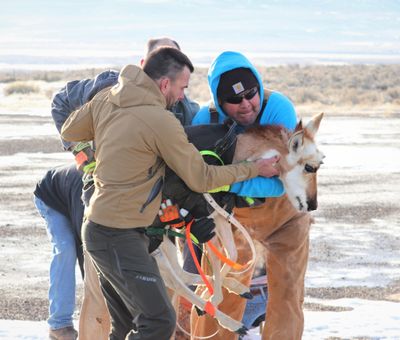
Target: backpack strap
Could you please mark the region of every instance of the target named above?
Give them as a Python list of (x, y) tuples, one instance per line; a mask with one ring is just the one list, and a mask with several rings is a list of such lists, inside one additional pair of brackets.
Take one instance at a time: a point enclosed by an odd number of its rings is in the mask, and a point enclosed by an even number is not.
[(267, 103), (270, 96), (273, 92), (273, 91), (266, 89), (264, 89), (264, 97), (263, 104), (264, 102)]
[(210, 124), (218, 124), (219, 120), (219, 115), (217, 110), (215, 106), (214, 105), (210, 105), (209, 107), (210, 119)]
[(264, 97), (262, 105), (260, 112), (260, 113), (257, 117), (254, 123), (252, 124), (257, 124), (257, 126), (260, 122), (262, 114), (265, 109), (266, 106), (268, 102), (268, 100), (272, 92), (273, 91), (268, 90), (264, 90)]

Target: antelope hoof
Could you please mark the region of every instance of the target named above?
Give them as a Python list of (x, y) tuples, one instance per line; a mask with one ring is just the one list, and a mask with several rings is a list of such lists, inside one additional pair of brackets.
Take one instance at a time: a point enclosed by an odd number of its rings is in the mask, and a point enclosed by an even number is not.
[(248, 330), (248, 328), (243, 325), (242, 327), (235, 331), (235, 333), (240, 334), (238, 335), (243, 336), (247, 334)]
[(198, 315), (198, 316), (202, 316), (206, 314), (206, 313), (205, 311), (200, 309), (199, 307), (195, 306), (196, 311)]
[(241, 297), (249, 300), (253, 299), (253, 296), (251, 292), (246, 292), (239, 295), (241, 296)]

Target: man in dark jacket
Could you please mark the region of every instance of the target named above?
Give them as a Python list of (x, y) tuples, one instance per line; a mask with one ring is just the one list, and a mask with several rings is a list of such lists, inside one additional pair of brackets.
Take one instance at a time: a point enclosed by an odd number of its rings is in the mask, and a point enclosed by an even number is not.
[[(98, 92), (107, 87), (114, 86), (118, 81), (119, 72), (114, 70), (108, 70), (99, 74), (92, 79), (86, 79), (70, 81), (54, 96), (51, 108), (51, 113), (57, 129), (60, 133), (63, 124), (68, 117), (70, 113), (79, 108), (93, 98)], [(175, 103), (170, 109), (183, 126), (190, 125), (194, 116), (198, 111), (200, 107), (197, 103), (191, 100), (185, 95), (182, 99)], [(164, 37), (150, 39), (147, 44), (147, 49), (145, 58), (141, 59), (140, 64), (142, 66), (146, 57), (154, 50), (161, 46), (173, 47), (180, 50), (178, 43), (170, 38)], [(62, 140), (64, 149), (70, 150), (72, 143)]]
[(52, 247), (52, 254), (50, 266), (49, 291), (49, 317), (47, 321), (50, 328), (49, 335), (51, 339), (73, 340), (77, 338), (77, 333), (73, 326), (73, 315), (75, 307), (75, 289), (76, 285), (75, 274), (75, 268), (77, 257), (83, 274), (83, 259), (80, 234), (84, 207), (80, 198), (82, 190), (82, 173), (76, 169), (75, 164), (51, 168), (37, 184), (34, 193), (34, 201), (39, 212), (46, 222), (47, 231)]

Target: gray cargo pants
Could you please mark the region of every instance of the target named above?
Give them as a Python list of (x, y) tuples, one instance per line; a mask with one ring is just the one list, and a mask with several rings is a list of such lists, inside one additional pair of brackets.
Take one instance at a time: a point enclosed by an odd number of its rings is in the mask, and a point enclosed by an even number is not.
[(104, 226), (88, 221), (83, 224), (82, 233), (83, 244), (86, 250), (91, 256), (99, 276), (101, 288), (106, 300), (111, 317), (111, 328), (110, 339), (115, 340), (127, 339), (132, 340), (158, 340), (169, 339), (174, 332), (176, 321), (176, 315), (167, 293), (166, 289), (155, 260), (149, 255), (148, 250), (149, 239), (144, 233), (144, 228), (118, 229)]

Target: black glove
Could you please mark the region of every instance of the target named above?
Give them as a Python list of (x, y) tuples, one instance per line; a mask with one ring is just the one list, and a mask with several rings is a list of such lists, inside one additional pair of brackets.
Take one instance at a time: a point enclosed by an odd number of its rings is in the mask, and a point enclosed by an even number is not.
[(215, 225), (214, 220), (210, 218), (204, 217), (195, 221), (194, 221), (191, 227), (191, 232), (196, 238), (200, 243), (204, 243), (208, 241), (214, 237), (215, 235), (215, 230), (214, 232)]

